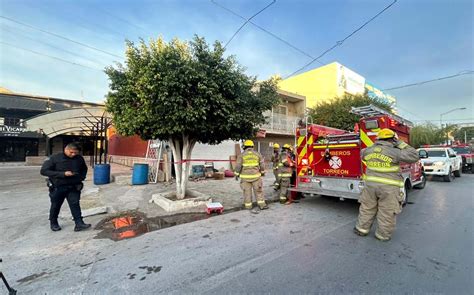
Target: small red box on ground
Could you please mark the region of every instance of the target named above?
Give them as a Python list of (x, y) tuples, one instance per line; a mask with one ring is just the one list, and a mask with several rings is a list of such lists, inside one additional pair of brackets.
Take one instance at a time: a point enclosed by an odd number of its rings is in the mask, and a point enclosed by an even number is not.
[(224, 210), (224, 209), (223, 205), (219, 202), (211, 202), (213, 203), (208, 203), (207, 206), (206, 211), (209, 215), (214, 212), (220, 214), (222, 214)]

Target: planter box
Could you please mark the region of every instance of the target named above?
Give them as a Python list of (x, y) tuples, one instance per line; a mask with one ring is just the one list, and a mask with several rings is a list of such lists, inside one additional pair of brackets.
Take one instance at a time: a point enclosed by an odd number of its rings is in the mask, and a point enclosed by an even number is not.
[(212, 198), (204, 194), (194, 191), (186, 191), (186, 198), (181, 200), (176, 200), (175, 197), (176, 194), (173, 190), (172, 192), (168, 192), (153, 194), (150, 203), (154, 203), (163, 208), (167, 212), (189, 212), (187, 213), (195, 212), (202, 213), (206, 212), (207, 204), (212, 202)]

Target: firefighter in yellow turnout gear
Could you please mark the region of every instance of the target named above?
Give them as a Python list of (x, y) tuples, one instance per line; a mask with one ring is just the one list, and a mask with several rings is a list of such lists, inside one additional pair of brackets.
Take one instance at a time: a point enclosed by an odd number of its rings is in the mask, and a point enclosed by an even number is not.
[(236, 179), (241, 178), (241, 183), (240, 185), (243, 191), (244, 197), (244, 207), (247, 209), (252, 209), (252, 190), (256, 197), (258, 207), (262, 210), (268, 208), (265, 201), (263, 193), (263, 184), (262, 177), (265, 172), (263, 155), (253, 150), (254, 144), (251, 140), (246, 140), (244, 143), (244, 151), (237, 159), (235, 176), (236, 174)]
[(371, 146), (361, 151), (361, 157), (367, 168), (364, 176), (365, 186), (359, 200), (360, 206), (358, 220), (354, 229), (355, 233), (359, 235), (364, 236), (369, 233), (375, 218), (377, 219), (377, 228), (374, 236), (379, 240), (386, 241), (390, 240), (396, 225), (396, 215), (400, 213), (402, 208), (404, 183), (399, 166), (400, 162), (413, 163), (420, 159), (416, 150), (404, 142), (399, 140), (395, 132), (389, 129), (381, 129), (378, 134), (376, 142)]
[(290, 186), (293, 168), (294, 164), (290, 154), (290, 148), (291, 148), (289, 144), (284, 144), (283, 147), (283, 151), (280, 153), (279, 158), (278, 166), (279, 168), (278, 172), (278, 176), (280, 180), (280, 189), (279, 200), (281, 204), (286, 203), (287, 199), (287, 195), (289, 186)]
[(274, 188), (276, 190), (280, 189), (279, 188), (279, 180), (278, 173), (279, 168), (278, 163), (279, 163), (280, 145), (277, 143), (276, 142), (273, 146), (273, 154), (271, 159), (273, 172), (275, 177)]

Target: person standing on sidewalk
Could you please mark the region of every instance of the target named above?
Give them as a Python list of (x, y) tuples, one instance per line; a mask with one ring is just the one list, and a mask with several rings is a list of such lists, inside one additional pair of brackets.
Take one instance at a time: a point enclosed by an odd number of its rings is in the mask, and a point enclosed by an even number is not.
[(278, 175), (278, 169), (279, 169), (278, 165), (279, 161), (280, 145), (277, 143), (276, 142), (273, 146), (273, 154), (271, 159), (273, 172), (275, 177), (274, 188), (276, 190), (278, 190), (280, 185), (279, 183), (280, 181)]
[(72, 215), (75, 222), (75, 226), (74, 231), (80, 231), (91, 227), (91, 224), (84, 223), (82, 216), (80, 205), (80, 196), (83, 185), (82, 182), (86, 177), (88, 169), (83, 157), (79, 153), (79, 146), (75, 143), (70, 143), (65, 147), (63, 152), (54, 155), (44, 162), (40, 170), (40, 174), (48, 177), (49, 194), (51, 203), (49, 215), (50, 225), (52, 231), (59, 231), (61, 228), (58, 223), (58, 218), (61, 207), (66, 198)]
[(281, 204), (285, 204), (287, 200), (288, 189), (290, 185), (292, 174), (294, 163), (291, 157), (290, 150), (291, 148), (289, 144), (285, 144), (282, 151), (279, 156), (279, 173), (278, 175), (280, 179), (280, 191), (279, 200)]
[(250, 210), (253, 208), (252, 197), (253, 193), (255, 194), (258, 206), (261, 210), (268, 209), (268, 207), (265, 201), (263, 193), (263, 184), (262, 177), (265, 173), (264, 160), (263, 156), (259, 153), (253, 150), (255, 144), (250, 140), (245, 140), (243, 147), (244, 151), (237, 159), (235, 173), (236, 179), (240, 178), (241, 182), (240, 185), (243, 191), (244, 199), (244, 208)]
[(365, 185), (359, 200), (360, 205), (358, 219), (354, 229), (355, 233), (361, 236), (367, 236), (376, 217), (377, 220), (377, 228), (374, 236), (379, 240), (384, 241), (389, 241), (396, 226), (396, 217), (401, 211), (404, 195), (404, 181), (400, 171), (400, 162), (413, 163), (419, 160), (419, 156), (416, 150), (404, 142), (399, 140), (395, 132), (386, 128), (379, 131), (377, 137), (377, 141), (371, 146), (363, 150), (361, 154), (362, 160), (366, 167), (366, 172), (363, 178)]

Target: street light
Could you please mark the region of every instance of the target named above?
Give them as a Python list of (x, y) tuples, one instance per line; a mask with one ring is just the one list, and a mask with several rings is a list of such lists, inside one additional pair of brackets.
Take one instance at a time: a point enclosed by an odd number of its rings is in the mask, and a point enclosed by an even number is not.
[[(442, 122), (442, 117), (445, 115), (458, 110), (465, 110), (466, 108), (467, 107), (463, 107), (459, 108), (456, 108), (440, 114), (440, 122), (441, 132), (443, 127)], [(448, 140), (447, 138), (446, 142), (446, 144)], [(447, 134), (446, 135), (447, 137)]]

